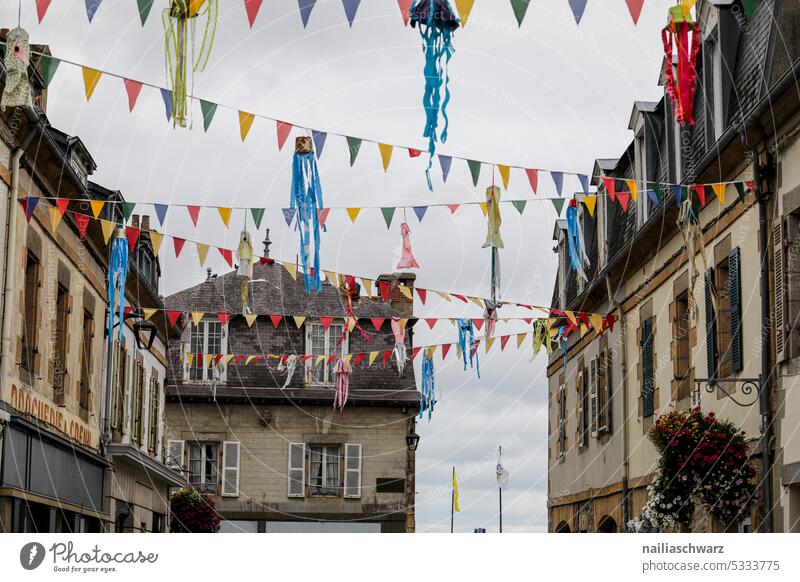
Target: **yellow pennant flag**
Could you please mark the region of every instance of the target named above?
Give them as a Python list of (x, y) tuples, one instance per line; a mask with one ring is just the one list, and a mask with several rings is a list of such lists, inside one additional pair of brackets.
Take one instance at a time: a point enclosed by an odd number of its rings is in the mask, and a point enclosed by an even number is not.
[(694, 6), (696, 4), (697, 0), (682, 0), (683, 13), (684, 15), (685, 16), (689, 14), (691, 10)]
[(725, 206), (725, 195), (727, 184), (721, 183), (716, 184), (712, 184), (712, 189), (718, 199), (721, 206)]
[(589, 317), (592, 325), (597, 333), (601, 333), (602, 325), (603, 318), (601, 314), (591, 314)]
[(227, 366), (233, 358), (235, 356), (232, 354), (228, 354), (223, 358), (222, 362), (224, 366)]
[(347, 319), (348, 332), (352, 332), (355, 327), (357, 323), (357, 319), (355, 317), (351, 317)]
[(316, 364), (318, 365), (322, 363), (323, 363), (326, 358), (326, 356), (324, 355), (318, 355), (316, 359)]
[(448, 293), (439, 291), (433, 291), (443, 299), (451, 303), (452, 299)]
[(206, 368), (212, 367), (210, 366), (215, 355), (216, 354), (206, 354), (205, 357), (205, 362)]
[(199, 260), (202, 267), (206, 260), (209, 248), (209, 245), (207, 244), (196, 242), (195, 244)]
[(577, 327), (577, 320), (575, 314), (571, 311), (565, 311), (565, 314), (572, 324), (572, 325)]
[(249, 355), (246, 360), (245, 363), (245, 365), (249, 365), (250, 363), (255, 357), (254, 355)]
[(488, 214), (488, 204), (484, 202), (482, 203), (479, 204), (479, 205), (484, 217), (486, 217)]
[(361, 277), (360, 279), (365, 290), (367, 297), (371, 297), (373, 294), (373, 284), (374, 280)]
[(306, 316), (293, 316), (293, 319), (295, 323), (297, 328), (300, 329), (302, 326), (306, 318)]
[(350, 362), (352, 358), (352, 354), (345, 354), (343, 359), (347, 365), (350, 365)]
[(114, 231), (115, 227), (115, 223), (111, 221), (104, 220), (100, 220), (105, 243), (108, 244), (109, 241)]
[(412, 292), (411, 290), (408, 286), (401, 284), (397, 286), (401, 292), (407, 299), (411, 300), (412, 298)]
[(230, 208), (218, 207), (218, 211), (221, 218), (226, 228), (229, 226), (229, 222), (231, 215), (232, 209)]
[(292, 279), (296, 281), (297, 277), (297, 265), (294, 263), (285, 262), (283, 265), (292, 278)]
[(90, 203), (93, 215), (95, 219), (98, 219), (101, 212), (105, 204), (105, 201), (99, 200), (92, 200)]
[(466, 26), (475, 0), (455, 0), (455, 4), (461, 19), (461, 26), (462, 28)]
[(372, 366), (375, 360), (378, 356), (380, 352), (378, 351), (371, 351), (369, 355), (368, 362), (369, 366)]
[(356, 223), (355, 222), (361, 210), (361, 208), (347, 208), (347, 213), (352, 223)]
[(393, 146), (388, 144), (378, 143), (378, 145), (383, 164), (384, 171), (388, 173), (388, 169), (392, 155), (393, 151)]
[(185, 356), (185, 363), (189, 365), (192, 365), (194, 361), (194, 354), (190, 352), (187, 352)]
[(155, 231), (150, 231), (149, 235), (153, 249), (154, 255), (158, 258), (160, 247), (163, 241), (164, 235)]
[(580, 333), (581, 337), (583, 337), (588, 333), (589, 329), (584, 323), (581, 323), (580, 326)]
[(254, 120), (254, 114), (242, 111), (238, 111), (240, 130), (240, 134), (242, 142), (244, 142), (249, 132)]
[(516, 334), (517, 348), (519, 349), (522, 345), (527, 334), (525, 333), (518, 333), (520, 334)]
[(244, 314), (244, 316), (248, 325), (248, 327), (252, 327), (252, 324), (256, 321), (257, 317), (257, 314)]
[(57, 207), (52, 207), (48, 207), (50, 218), (51, 233), (55, 234), (57, 228), (61, 221), (62, 217), (61, 213)]
[(144, 320), (146, 321), (148, 320), (156, 313), (157, 309), (151, 308), (143, 308), (143, 312)]
[(629, 189), (632, 198), (635, 203), (638, 199), (638, 192), (637, 188), (636, 181), (632, 179), (626, 179), (625, 181)]
[(453, 472), (452, 495), (453, 507), (456, 512), (460, 512), (459, 501), (459, 495), (457, 478), (456, 474), (455, 467), (453, 468)]
[(497, 167), (502, 179), (504, 187), (507, 191), (510, 177), (510, 167), (505, 165), (498, 165)]
[(595, 207), (596, 209), (597, 195), (588, 195), (583, 197), (583, 201), (584, 205), (587, 209), (590, 215), (590, 216), (594, 217)]
[(339, 287), (339, 284), (337, 275), (335, 272), (323, 270), (323, 272), (330, 284), (337, 288)]
[(191, 318), (195, 327), (198, 327), (204, 316), (204, 312), (195, 311), (191, 311)]
[(489, 354), (488, 353), (492, 347), (495, 340), (495, 337), (490, 337), (485, 339), (485, 353)]
[(479, 307), (483, 308), (485, 306), (484, 305), (481, 299), (474, 297), (468, 296), (467, 299), (475, 304)]
[(102, 74), (100, 71), (83, 66), (82, 71), (85, 89), (85, 94), (87, 101), (90, 99), (100, 79)]

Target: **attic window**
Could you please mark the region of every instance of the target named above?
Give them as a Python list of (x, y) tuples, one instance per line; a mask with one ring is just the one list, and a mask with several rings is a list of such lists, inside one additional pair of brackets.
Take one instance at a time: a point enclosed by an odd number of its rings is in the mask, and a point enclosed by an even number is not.
[(75, 172), (78, 176), (84, 186), (86, 186), (88, 180), (86, 167), (74, 152), (70, 157), (70, 166)]

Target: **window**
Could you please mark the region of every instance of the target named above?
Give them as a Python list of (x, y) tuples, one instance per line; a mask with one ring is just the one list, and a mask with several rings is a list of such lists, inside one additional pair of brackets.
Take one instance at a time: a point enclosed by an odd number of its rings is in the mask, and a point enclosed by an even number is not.
[(88, 411), (91, 406), (91, 382), (92, 360), (92, 346), (94, 335), (94, 318), (92, 312), (84, 308), (83, 321), (83, 330), (81, 352), (81, 367), (80, 380), (79, 403), (81, 409)]
[(566, 385), (562, 383), (559, 386), (556, 393), (556, 415), (557, 433), (556, 450), (558, 458), (564, 456), (566, 449)]
[(143, 441), (143, 422), (144, 418), (143, 410), (145, 386), (145, 371), (142, 361), (137, 357), (134, 366), (134, 381), (133, 408), (132, 412), (133, 420), (133, 440), (138, 445), (142, 445)]
[(38, 327), (37, 323), (39, 316), (39, 295), (43, 276), (41, 263), (36, 255), (28, 249), (25, 266), (24, 289), (24, 309), (25, 317), (23, 323), (23, 334), (21, 348), (21, 360), (20, 365), (22, 369), (30, 373), (34, 372), (35, 362), (38, 352)]
[(706, 102), (707, 112), (706, 121), (707, 125), (706, 134), (710, 145), (716, 142), (722, 135), (725, 123), (724, 116), (722, 81), (723, 77), (723, 61), (718, 29), (715, 29), (703, 46), (704, 87), (706, 92)]
[(586, 444), (587, 421), (586, 416), (587, 408), (586, 404), (587, 400), (586, 370), (580, 363), (576, 379), (576, 445), (579, 449), (583, 448)]
[(340, 450), (339, 446), (309, 446), (309, 491), (310, 495), (328, 495), (335, 496), (339, 494), (340, 478), (340, 469), (339, 460)]
[(219, 448), (219, 443), (191, 443), (189, 446), (189, 483), (198, 490), (208, 492), (215, 492), (217, 487), (218, 478)]
[(647, 194), (648, 188), (647, 155), (645, 137), (645, 130), (643, 126), (636, 135), (635, 142), (636, 170), (636, 179), (638, 186), (638, 200), (636, 205), (637, 217), (637, 224), (641, 227), (647, 220), (649, 216), (649, 198)]
[(673, 325), (674, 357), (673, 363), (675, 380), (683, 380), (689, 377), (691, 369), (691, 363), (690, 330), (691, 324), (689, 310), (689, 294), (688, 289), (678, 294), (675, 298), (675, 312)]
[(164, 514), (152, 512), (152, 520), (151, 533), (165, 533), (166, 516)]
[(605, 345), (601, 350), (600, 354), (596, 360), (597, 376), (597, 430), (598, 436), (610, 431), (611, 427), (611, 357), (612, 351), (608, 349)]
[(150, 382), (149, 411), (148, 451), (154, 455), (157, 447), (158, 432), (158, 428), (160, 421), (160, 386), (157, 374), (154, 369), (151, 374)]
[(67, 336), (70, 300), (68, 288), (59, 282), (56, 291), (55, 340), (53, 363), (53, 400), (58, 404), (64, 404), (64, 398), (67, 385), (67, 373), (66, 369), (67, 355)]
[(679, 184), (683, 178), (683, 159), (681, 127), (677, 122), (673, 115), (673, 139), (674, 161), (674, 181)]
[[(333, 367), (335, 362), (328, 363), (329, 356), (333, 354), (345, 355), (348, 348), (348, 338), (346, 334), (343, 341), (339, 344), (345, 329), (343, 323), (331, 323), (326, 331), (321, 323), (306, 324), (306, 355), (314, 356), (306, 361), (305, 383), (315, 385), (332, 385), (334, 381)], [(320, 356), (324, 357), (320, 362)]]
[(116, 338), (113, 345), (114, 357), (112, 387), (113, 385), (112, 401), (111, 422), (112, 428), (122, 431), (123, 425), (124, 404), (129, 373), (128, 368), (128, 354), (125, 348), (125, 340), (121, 342)]
[(145, 244), (140, 244), (137, 249), (136, 260), (138, 266), (147, 282), (154, 286), (154, 262)]
[(645, 419), (654, 415), (654, 350), (653, 317), (648, 317), (642, 321), (640, 347), (641, 345), (641, 374), (642, 378), (641, 391), (642, 415)]
[(218, 320), (201, 321), (198, 325), (191, 324), (190, 341), (189, 351), (194, 355), (184, 374), (184, 381), (191, 382), (199, 382), (226, 381), (227, 371), (225, 367), (219, 366), (214, 363), (215, 358), (202, 358), (198, 359), (197, 355), (218, 355), (227, 353), (227, 326), (223, 326)]
[(725, 378), (741, 372), (743, 368), (742, 343), (741, 278), (741, 252), (739, 246), (731, 250), (729, 237), (714, 248), (716, 267), (709, 269), (706, 275), (706, 328), (709, 377)]

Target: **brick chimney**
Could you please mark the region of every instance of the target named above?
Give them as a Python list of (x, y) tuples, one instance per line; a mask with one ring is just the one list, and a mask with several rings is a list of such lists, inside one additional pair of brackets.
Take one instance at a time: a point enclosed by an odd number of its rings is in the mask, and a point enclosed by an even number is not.
[(150, 230), (150, 219), (149, 215), (142, 215), (141, 220), (141, 229), (144, 230)]
[[(402, 272), (396, 272), (391, 274), (383, 274), (378, 277), (377, 282), (389, 282), (390, 286), (389, 299), (390, 304), (396, 309), (409, 316), (413, 316), (413, 294), (416, 276), (414, 273)], [(408, 299), (399, 288), (398, 284), (404, 284), (411, 292), (411, 299)], [(378, 289), (378, 296), (380, 294)]]
[(139, 215), (135, 214), (131, 216), (131, 227), (139, 229), (139, 219), (140, 219)]

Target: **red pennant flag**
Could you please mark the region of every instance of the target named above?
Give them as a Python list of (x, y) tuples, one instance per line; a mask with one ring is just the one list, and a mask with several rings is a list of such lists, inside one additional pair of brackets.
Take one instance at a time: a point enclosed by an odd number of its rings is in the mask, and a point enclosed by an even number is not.
[(70, 199), (65, 198), (56, 198), (56, 202), (59, 213), (62, 218), (68, 207)]
[(613, 178), (603, 177), (602, 180), (607, 192), (609, 197), (614, 202), (616, 194), (615, 186), (615, 182)]
[(192, 221), (196, 227), (198, 219), (199, 218), (200, 206), (190, 206), (186, 206), (189, 213), (190, 217)]
[(204, 366), (203, 358), (203, 354), (199, 353), (196, 356), (196, 366), (199, 368), (203, 368)]
[(318, 219), (320, 227), (324, 227), (330, 210), (330, 208), (324, 208), (318, 210)]
[(424, 289), (420, 288), (416, 288), (419, 298), (423, 306), (425, 305), (427, 291)]
[(500, 336), (500, 341), (501, 351), (503, 351), (511, 336), (510, 335)]
[(282, 315), (271, 315), (269, 316), (272, 322), (275, 329), (277, 329), (279, 324), (281, 321), (283, 317)]
[(412, 348), (411, 355), (411, 359), (414, 360), (418, 354), (421, 349), (420, 347), (414, 347), (416, 348)]
[(314, 357), (313, 355), (306, 355), (301, 358), (301, 361), (305, 363), (306, 362), (310, 360), (310, 359)]
[(218, 312), (217, 315), (219, 321), (222, 326), (223, 326), (227, 325), (231, 314), (230, 312)]
[(278, 147), (281, 151), (292, 129), (292, 124), (285, 122), (281, 121), (277, 121), (277, 135)]
[(338, 355), (334, 353), (329, 356), (327, 360), (327, 364), (330, 364), (334, 362), (338, 356)]
[(391, 357), (392, 351), (390, 350), (386, 350), (383, 354), (383, 363), (386, 365)]
[(626, 0), (627, 5), (631, 16), (635, 25), (637, 25), (643, 6), (644, 0)]
[(530, 325), (532, 322), (532, 318), (523, 318), (523, 320), (526, 324)]
[(754, 180), (746, 180), (745, 183), (746, 188), (750, 191), (754, 191)]
[(263, 0), (244, 0), (245, 4), (245, 8), (251, 29), (253, 26), (261, 6)]
[(398, 0), (398, 4), (405, 26), (408, 26), (410, 18), (410, 11), (412, 0)]
[(233, 266), (232, 259), (232, 252), (230, 249), (226, 249), (219, 247), (218, 248), (218, 249), (221, 255), (228, 265), (231, 267)]
[(477, 330), (480, 331), (483, 325), (484, 321), (482, 318), (473, 318), (472, 321)]
[(408, 148), (409, 157), (414, 158), (419, 157), (421, 154), (421, 150), (416, 149), (412, 148)]
[(132, 112), (135, 106), (141, 90), (142, 88), (142, 83), (139, 81), (127, 79), (123, 79), (123, 81), (128, 98), (129, 106), (129, 112)]
[(78, 230), (80, 238), (84, 240), (89, 221), (90, 216), (81, 214), (75, 214), (75, 220)]
[(181, 315), (181, 310), (166, 310), (167, 317), (170, 324), (171, 328), (174, 328), (176, 324), (178, 319)]
[(550, 308), (550, 311), (549, 309), (551, 315), (561, 317), (565, 317), (566, 315), (564, 312), (555, 308)]
[(234, 361), (234, 365), (238, 365), (237, 366), (244, 360), (245, 356), (243, 355), (237, 355)]
[(39, 23), (41, 23), (49, 7), (51, 0), (36, 0), (36, 6), (38, 19)]
[(131, 226), (126, 226), (125, 228), (130, 252), (133, 253), (136, 247), (137, 242), (141, 232), (139, 228), (129, 227)]
[(215, 365), (218, 365), (222, 358), (223, 358), (224, 354), (217, 354), (215, 357), (214, 361)]
[(126, 318), (133, 312), (133, 307), (129, 305), (127, 306), (125, 306), (123, 310), (123, 317)]
[(38, 203), (39, 199), (38, 197), (27, 197), (19, 200), (22, 206), (26, 217), (26, 220), (29, 224), (33, 214), (33, 213)]
[(445, 359), (452, 345), (452, 344), (448, 343), (447, 344), (443, 344), (441, 347), (442, 357), (443, 361)]
[(624, 212), (627, 213), (628, 209), (628, 206), (630, 198), (630, 193), (626, 192), (621, 192), (617, 194), (617, 198)]
[(465, 303), (469, 302), (468, 301), (465, 296), (456, 294), (455, 293), (451, 293), (451, 296), (455, 297), (464, 302)]
[(451, 214), (454, 214), (458, 209), (460, 205), (461, 204), (450, 204), (446, 205), (449, 210), (450, 210)]
[(431, 330), (432, 330), (438, 321), (438, 319), (436, 318), (426, 318), (425, 320)]
[(535, 194), (537, 193), (538, 185), (538, 170), (534, 169), (525, 169), (528, 178), (533, 192)]
[(354, 359), (353, 362), (353, 367), (357, 367), (362, 361), (364, 357), (364, 353), (359, 353), (357, 354), (356, 354)]
[(388, 282), (378, 282), (379, 291), (384, 301), (388, 301), (390, 288)]
[(371, 318), (370, 320), (375, 328), (376, 332), (379, 332), (385, 320), (384, 318)]
[(173, 237), (173, 241), (175, 253), (176, 258), (178, 258), (186, 241), (184, 239), (177, 237)]
[(331, 324), (333, 320), (333, 317), (320, 317), (320, 321), (323, 327), (324, 331), (327, 331)]
[(706, 203), (705, 198), (705, 189), (704, 185), (697, 184), (692, 187), (695, 192), (700, 202), (701, 208), (705, 206)]

